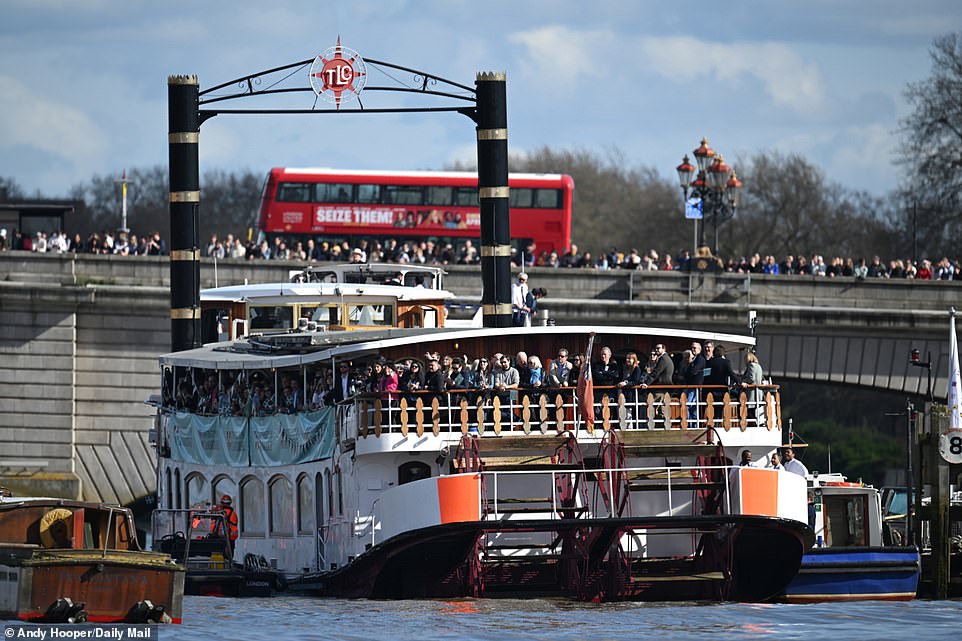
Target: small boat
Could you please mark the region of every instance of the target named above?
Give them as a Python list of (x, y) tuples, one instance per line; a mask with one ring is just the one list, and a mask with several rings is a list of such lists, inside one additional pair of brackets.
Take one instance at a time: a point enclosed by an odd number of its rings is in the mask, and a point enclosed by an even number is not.
[(816, 536), (816, 545), (805, 553), (797, 576), (786, 588), (783, 600), (794, 603), (869, 600), (912, 600), (916, 595), (921, 567), (919, 550), (914, 546), (886, 545), (879, 490), (871, 486), (849, 481), (840, 474), (808, 475), (810, 516)]
[(185, 571), (169, 555), (141, 550), (137, 540), (132, 513), (124, 507), (54, 498), (11, 497), (5, 490), (0, 496), (0, 577), (0, 617), (32, 622), (82, 622), (181, 623)]
[(286, 578), (263, 557), (248, 552), (241, 563), (235, 562), (233, 547), (228, 535), (229, 530), (224, 513), (207, 509), (195, 510), (166, 510), (158, 509), (153, 512), (153, 533), (165, 532), (155, 544), (156, 550), (169, 554), (186, 568), (185, 594), (205, 596), (238, 597), (265, 597), (287, 588)]

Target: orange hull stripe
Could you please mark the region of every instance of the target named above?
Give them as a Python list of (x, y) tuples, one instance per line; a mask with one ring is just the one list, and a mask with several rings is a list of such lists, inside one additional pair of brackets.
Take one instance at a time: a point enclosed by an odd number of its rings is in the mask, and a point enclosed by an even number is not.
[(777, 516), (778, 512), (778, 475), (768, 470), (747, 468), (740, 469), (741, 477), (741, 495), (742, 514)]
[(438, 496), (441, 524), (447, 523), (475, 521), (480, 520), (480, 477), (476, 474), (459, 476), (437, 478)]

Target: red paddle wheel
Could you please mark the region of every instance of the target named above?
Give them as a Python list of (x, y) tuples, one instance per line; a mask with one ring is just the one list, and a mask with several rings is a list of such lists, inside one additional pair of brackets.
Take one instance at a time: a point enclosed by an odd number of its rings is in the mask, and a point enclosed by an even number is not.
[[(560, 466), (559, 472), (555, 475), (556, 509), (563, 519), (575, 519), (583, 517), (588, 504), (584, 459), (579, 443), (574, 435), (569, 434), (568, 438), (557, 449), (551, 459), (552, 464)], [(571, 594), (580, 596), (584, 579), (587, 573), (587, 531), (582, 528), (564, 529), (560, 535), (561, 553), (557, 567), (559, 585)]]
[[(605, 471), (597, 473), (596, 493), (600, 493), (605, 508), (611, 517), (630, 516), (629, 485), (628, 473), (624, 470), (626, 458), (624, 445), (620, 438), (617, 431), (612, 430), (605, 433), (601, 441), (599, 449), (599, 467)], [(595, 515), (599, 516), (597, 508), (597, 500), (595, 500)]]
[(691, 472), (696, 483), (705, 483), (705, 488), (695, 490), (702, 507), (701, 514), (708, 515), (720, 514), (725, 491), (726, 467), (732, 463), (726, 458), (724, 448), (719, 441), (716, 447), (716, 453), (711, 456), (699, 456), (696, 460), (697, 468)]

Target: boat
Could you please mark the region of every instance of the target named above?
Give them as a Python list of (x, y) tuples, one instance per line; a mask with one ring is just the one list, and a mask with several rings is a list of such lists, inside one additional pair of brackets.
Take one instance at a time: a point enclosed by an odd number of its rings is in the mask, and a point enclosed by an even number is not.
[(816, 536), (816, 545), (805, 553), (798, 574), (787, 587), (781, 600), (794, 603), (871, 600), (905, 601), (915, 598), (920, 576), (921, 558), (917, 547), (890, 543), (892, 536), (886, 536), (885, 530), (888, 526), (883, 520), (881, 493), (873, 486), (847, 480), (842, 474), (809, 474), (808, 489), (811, 506), (810, 516)]
[[(334, 321), (323, 327), (308, 319), (257, 329), (249, 311), (254, 290), (240, 288), (231, 295), (247, 301), (248, 311), (234, 310), (238, 331), (222, 341), (160, 357), (162, 388), (152, 440), (158, 451), (158, 501), (160, 510), (181, 510), (224, 494), (234, 496), (240, 519), (234, 556), (264, 558), (297, 588), (321, 595), (365, 598), (559, 596), (589, 601), (650, 600), (766, 601), (782, 593), (816, 539), (807, 522), (805, 479), (784, 471), (733, 467), (730, 453), (747, 448), (764, 457), (783, 442), (778, 385), (753, 389), (595, 386), (589, 392), (576, 371), (568, 385), (540, 389), (415, 391), (366, 391), (353, 377), (380, 362), (427, 365), (433, 354), (473, 358), (521, 352), (543, 355), (545, 372), (560, 348), (592, 354), (591, 345), (610, 346), (618, 359), (629, 350), (644, 354), (659, 341), (678, 354), (693, 341), (724, 343), (731, 353), (754, 348), (754, 337), (649, 327), (466, 328), (445, 326), (443, 313), (405, 327), (399, 314), (407, 288), (352, 291), (353, 302), (334, 300)], [(352, 373), (333, 402), (283, 404), (305, 389), (341, 370)], [(382, 297), (384, 326), (344, 326), (369, 293)], [(275, 288), (274, 306), (301, 305), (305, 294)], [(290, 318), (315, 319), (296, 306)], [(421, 302), (408, 307), (422, 311), (431, 306)]]
[(242, 562), (234, 561), (233, 546), (228, 534), (230, 530), (224, 512), (205, 507), (200, 509), (176, 510), (156, 510), (153, 515), (155, 534), (164, 532), (157, 541), (156, 548), (161, 552), (169, 554), (186, 569), (185, 584), (185, 595), (232, 597), (268, 597), (287, 588), (285, 577), (269, 564), (263, 556), (259, 557), (249, 553), (245, 555)]
[(4, 491), (0, 496), (0, 593), (0, 618), (15, 619), (28, 622), (181, 623), (184, 582), (184, 568), (173, 561), (169, 555), (140, 550), (131, 510), (124, 507), (54, 498), (11, 497)]

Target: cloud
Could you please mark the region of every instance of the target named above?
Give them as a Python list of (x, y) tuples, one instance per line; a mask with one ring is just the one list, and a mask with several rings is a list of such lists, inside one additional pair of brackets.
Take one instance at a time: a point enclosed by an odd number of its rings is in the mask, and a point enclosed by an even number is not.
[(816, 64), (807, 61), (787, 45), (775, 42), (713, 42), (691, 37), (645, 37), (625, 36), (609, 30), (578, 30), (556, 25), (511, 34), (508, 39), (528, 50), (521, 63), (522, 71), (530, 77), (543, 78), (546, 84), (561, 88), (570, 93), (591, 90), (592, 82), (601, 83), (602, 74), (612, 75), (620, 67), (629, 71), (636, 81), (648, 74), (656, 74), (677, 83), (695, 83), (706, 77), (726, 84), (744, 78), (753, 78), (761, 83), (774, 104), (803, 114), (822, 109), (826, 101), (824, 80)]
[(95, 164), (103, 155), (105, 148), (105, 134), (86, 113), (66, 104), (55, 101), (34, 93), (19, 81), (8, 76), (0, 76), (0, 111), (4, 116), (0, 121), (0, 149), (10, 149), (19, 146), (40, 150), (80, 167)]
[(825, 102), (825, 85), (817, 65), (806, 61), (789, 46), (779, 43), (765, 42), (761, 43), (747, 42), (724, 43), (710, 42), (692, 37), (674, 37), (670, 38), (644, 38), (640, 43), (649, 67), (660, 75), (692, 82), (704, 75), (726, 83), (742, 76), (754, 77), (763, 83), (767, 93), (775, 104), (803, 113), (821, 109)]

